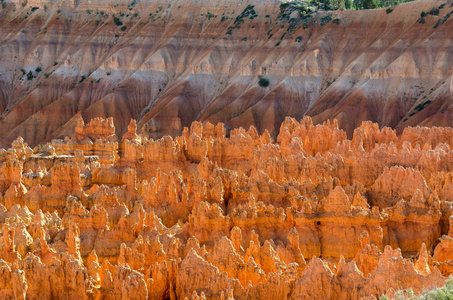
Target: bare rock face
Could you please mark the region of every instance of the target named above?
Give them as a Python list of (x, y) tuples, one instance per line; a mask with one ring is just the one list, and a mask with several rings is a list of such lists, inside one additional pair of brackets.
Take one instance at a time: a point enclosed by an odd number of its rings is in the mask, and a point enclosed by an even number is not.
[(168, 136), (155, 140), (137, 133), (137, 123), (130, 120), (127, 134), (118, 139), (112, 119), (94, 119), (87, 124), (78, 119), (74, 135), (64, 139), (55, 139), (30, 151), (21, 138), (16, 139), (9, 150), (0, 150), (0, 273), (0, 297), (5, 299), (74, 298), (91, 299), (359, 299), (393, 295), (396, 290), (412, 288), (417, 295), (427, 288), (444, 284), (446, 277), (453, 274), (453, 207), (450, 193), (453, 183), (453, 162), (448, 130), (441, 128), (409, 128), (400, 137), (390, 128), (379, 129), (377, 124), (366, 122), (356, 129), (351, 141), (335, 121), (314, 126), (311, 118), (305, 117), (300, 121), (286, 118), (275, 141), (267, 131), (260, 135), (254, 127), (233, 129), (228, 138), (224, 125), (195, 122), (178, 137)]
[[(223, 121), (226, 130), (253, 125), (258, 133), (276, 137), (286, 116), (299, 119), (306, 115), (311, 116), (315, 125), (336, 117), (339, 128), (344, 129), (354, 144), (362, 144), (365, 151), (371, 151), (375, 143), (389, 143), (397, 138), (392, 129), (379, 133), (378, 125), (393, 128), (414, 146), (422, 140), (433, 146), (442, 141), (452, 146), (453, 130), (407, 129), (411, 126), (452, 126), (452, 108), (448, 105), (453, 93), (450, 64), (453, 54), (444, 45), (450, 43), (452, 38), (449, 6), (442, 1), (419, 1), (395, 6), (390, 14), (384, 10), (318, 12), (304, 19), (295, 6), (281, 6), (279, 0), (176, 0), (170, 3), (163, 0), (139, 0), (126, 2), (115, 0), (75, 0), (61, 1), (39, 0), (4, 0), (0, 13), (0, 51), (2, 59), (0, 63), (0, 146), (7, 147), (20, 136), (33, 147), (70, 135), (75, 129), (75, 138), (68, 143), (84, 143), (88, 155), (92, 148), (105, 148), (104, 140), (112, 136), (113, 120), (119, 137), (129, 132), (127, 139), (135, 143), (134, 129), (144, 137), (156, 139), (167, 135), (178, 136), (195, 121), (216, 124)], [(194, 162), (202, 159), (206, 151), (219, 156), (219, 143), (210, 145), (203, 138), (204, 132), (193, 130), (187, 145), (188, 158)], [(304, 150), (310, 155), (318, 148), (326, 150), (339, 139), (338, 134), (323, 142), (315, 138), (324, 128), (305, 124)], [(85, 123), (98, 117), (109, 118), (101, 124), (85, 127)], [(233, 145), (222, 148), (232, 160), (238, 149)], [(439, 8), (439, 16), (429, 14), (420, 19), (421, 12), (428, 12), (433, 8)], [(218, 135), (222, 130), (211, 126), (206, 132)], [(259, 85), (259, 75), (270, 81), (268, 86)], [(291, 133), (291, 127), (284, 126), (282, 134)], [(375, 125), (360, 123), (367, 120), (374, 121)], [(131, 118), (137, 120), (135, 125), (128, 124)]]

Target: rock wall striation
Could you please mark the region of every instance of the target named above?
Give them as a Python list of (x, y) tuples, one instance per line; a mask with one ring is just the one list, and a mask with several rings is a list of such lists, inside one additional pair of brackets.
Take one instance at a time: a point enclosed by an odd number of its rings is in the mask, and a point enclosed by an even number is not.
[[(0, 10), (0, 146), (6, 148), (20, 135), (32, 147), (73, 134), (81, 116), (86, 123), (97, 117), (113, 118), (118, 136), (125, 135), (130, 118), (137, 119), (137, 130), (142, 136), (155, 139), (168, 135), (178, 136), (195, 121), (216, 123), (223, 122), (227, 130), (253, 125), (261, 135), (267, 129), (274, 139), (279, 133), (280, 126), (287, 116), (299, 119), (306, 115), (312, 116), (315, 125), (335, 118), (351, 139), (355, 129), (367, 120), (395, 129), (401, 134), (405, 128), (412, 126), (452, 126), (452, 97), (453, 53), (450, 49), (453, 27), (451, 4), (447, 1), (416, 1), (395, 6), (390, 14), (385, 9), (356, 11), (321, 11), (303, 16), (295, 6), (281, 6), (280, 0), (130, 0), (3, 0)], [(260, 75), (269, 81), (268, 86), (259, 84)], [(438, 15), (429, 11), (439, 9)]]

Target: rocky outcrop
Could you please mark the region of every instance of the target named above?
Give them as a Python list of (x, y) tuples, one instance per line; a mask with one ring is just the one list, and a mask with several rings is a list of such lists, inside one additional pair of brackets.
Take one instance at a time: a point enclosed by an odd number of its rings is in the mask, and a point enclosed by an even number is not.
[[(306, 117), (299, 121), (289, 118), (284, 121), (276, 141), (266, 132), (260, 135), (254, 127), (233, 129), (227, 136), (224, 124), (194, 123), (176, 138), (167, 136), (156, 140), (137, 134), (136, 121), (130, 121), (126, 135), (119, 139), (111, 119), (94, 119), (86, 125), (79, 119), (75, 135), (31, 149), (19, 137), (8, 150), (0, 151), (0, 235), (0, 294), (2, 298), (35, 299), (39, 298), (128, 299), (357, 299), (368, 297), (393, 296), (398, 289), (411, 289), (418, 294), (426, 288), (444, 284), (446, 277), (453, 274), (452, 206), (450, 191), (453, 180), (453, 158), (445, 128), (410, 128), (402, 135), (367, 121), (355, 130), (351, 141), (335, 121), (313, 126), (312, 118)], [(419, 140), (429, 130), (429, 141)]]

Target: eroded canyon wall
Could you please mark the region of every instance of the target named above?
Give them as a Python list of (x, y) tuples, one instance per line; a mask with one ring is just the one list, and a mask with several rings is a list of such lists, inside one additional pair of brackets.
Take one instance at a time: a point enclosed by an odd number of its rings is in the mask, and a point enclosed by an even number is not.
[[(312, 116), (315, 124), (335, 118), (350, 137), (363, 120), (370, 120), (402, 131), (406, 126), (423, 125), (451, 126), (452, 38), (451, 4), (444, 1), (419, 1), (395, 6), (390, 14), (380, 10), (317, 12), (307, 17), (290, 7), (281, 8), (278, 0), (224, 0), (182, 1), (136, 0), (128, 2), (111, 0), (95, 1), (4, 0), (0, 13), (0, 146), (7, 147), (20, 135), (32, 146), (72, 134), (80, 115), (87, 122), (95, 117), (114, 117), (118, 135), (123, 135), (131, 118), (138, 120), (138, 131), (146, 137), (159, 138), (168, 134), (177, 136), (194, 121), (223, 122), (227, 130), (254, 125), (260, 134), (266, 129), (275, 138), (286, 115), (300, 119), (305, 115)], [(263, 76), (270, 81), (267, 87), (258, 85), (258, 76)], [(427, 13), (433, 8), (439, 8), (439, 15)]]

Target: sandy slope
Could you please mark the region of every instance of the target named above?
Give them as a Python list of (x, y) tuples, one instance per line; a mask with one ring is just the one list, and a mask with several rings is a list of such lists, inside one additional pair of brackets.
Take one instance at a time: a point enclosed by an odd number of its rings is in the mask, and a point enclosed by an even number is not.
[[(292, 27), (290, 18), (281, 18), (278, 1), (267, 0), (231, 1), (224, 0), (182, 1), (79, 1), (29, 1), (25, 4), (9, 2), (0, 14), (0, 146), (7, 146), (20, 134), (32, 145), (71, 133), (80, 114), (87, 121), (95, 116), (114, 117), (118, 133), (124, 133), (131, 118), (137, 119), (140, 132), (151, 137), (159, 137), (165, 134), (178, 134), (193, 121), (224, 122), (229, 128), (253, 125), (261, 132), (267, 128), (275, 136), (286, 115), (299, 119), (305, 115), (311, 115), (315, 123), (336, 117), (348, 134), (364, 120), (371, 120), (381, 125), (400, 129), (418, 124), (448, 126), (452, 125), (451, 112), (453, 23), (447, 16), (453, 9), (449, 3), (445, 4), (438, 15), (426, 15), (424, 24), (419, 22), (420, 13), (442, 5), (444, 1), (419, 1), (396, 6), (391, 14), (382, 10), (325, 12), (316, 16), (305, 28), (302, 24)], [(235, 20), (250, 5), (254, 5), (255, 14), (242, 18), (243, 22), (235, 27)], [(270, 87), (259, 87), (258, 74), (270, 80)], [(35, 78), (26, 79), (30, 69)], [(328, 14), (331, 21), (321, 25)], [(117, 26), (114, 17), (124, 24)], [(434, 26), (440, 19), (442, 24)]]

